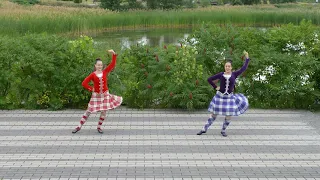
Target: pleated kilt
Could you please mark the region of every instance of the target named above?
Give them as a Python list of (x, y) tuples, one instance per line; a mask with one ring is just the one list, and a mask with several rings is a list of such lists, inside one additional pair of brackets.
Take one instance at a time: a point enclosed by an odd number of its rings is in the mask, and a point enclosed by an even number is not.
[(107, 91), (101, 94), (99, 93), (93, 92), (89, 103), (88, 104), (88, 109), (90, 112), (94, 112), (110, 110), (120, 106), (122, 102), (123, 98), (121, 96), (117, 96), (109, 93), (109, 91)]
[(214, 114), (228, 116), (237, 116), (244, 113), (248, 108), (249, 106), (248, 99), (242, 94), (227, 94), (229, 95), (224, 94), (219, 91), (217, 91), (216, 95), (215, 95), (210, 103), (209, 108), (208, 106), (208, 111)]

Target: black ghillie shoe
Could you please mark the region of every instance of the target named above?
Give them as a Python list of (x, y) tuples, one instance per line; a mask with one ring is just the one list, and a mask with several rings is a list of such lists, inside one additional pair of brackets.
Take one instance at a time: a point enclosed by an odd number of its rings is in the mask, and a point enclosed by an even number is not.
[(101, 130), (100, 128), (96, 130), (101, 134), (103, 134), (102, 128)]
[(201, 130), (201, 131), (196, 134), (199, 135), (203, 135), (201, 134), (206, 133), (206, 131)]
[(228, 135), (227, 136), (226, 132), (221, 132), (221, 134), (223, 137), (227, 137)]
[(76, 133), (81, 130), (80, 129), (79, 127), (78, 127), (76, 128), (72, 131), (72, 133)]

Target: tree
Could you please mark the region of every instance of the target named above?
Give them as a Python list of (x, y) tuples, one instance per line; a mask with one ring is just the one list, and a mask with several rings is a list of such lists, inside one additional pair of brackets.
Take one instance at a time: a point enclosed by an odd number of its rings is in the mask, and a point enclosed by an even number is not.
[(260, 3), (260, 0), (242, 0), (243, 4), (246, 5), (251, 5)]
[(206, 7), (210, 6), (210, 0), (201, 0), (200, 3), (201, 8), (202, 7)]
[(138, 0), (127, 0), (129, 8), (130, 9), (143, 9), (144, 8), (142, 4), (141, 3), (141, 2), (136, 1)]
[(195, 0), (184, 0), (183, 5), (187, 8), (193, 8), (195, 6), (193, 1)]
[(183, 0), (146, 0), (147, 4), (147, 7), (150, 9), (173, 9), (181, 7), (183, 4)]
[(147, 7), (150, 9), (155, 9), (159, 8), (159, 1), (157, 0), (146, 0), (147, 2)]
[(128, 0), (128, 3), (130, 7), (135, 7), (137, 3), (137, 0)]
[(110, 9), (108, 10), (116, 11), (120, 10), (120, 0), (101, 0), (101, 7), (105, 9)]
[(159, 0), (160, 4), (160, 8), (165, 9), (173, 9), (181, 7), (183, 3), (183, 0), (173, 0), (175, 1), (169, 0)]

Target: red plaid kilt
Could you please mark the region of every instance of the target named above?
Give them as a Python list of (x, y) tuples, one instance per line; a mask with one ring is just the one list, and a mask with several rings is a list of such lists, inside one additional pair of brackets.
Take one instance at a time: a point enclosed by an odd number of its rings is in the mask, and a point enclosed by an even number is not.
[(109, 94), (109, 91), (107, 91), (102, 94), (101, 94), (94, 92), (92, 94), (90, 101), (88, 105), (88, 111), (92, 112), (103, 111), (113, 109), (121, 105), (122, 101), (122, 97), (111, 94)]

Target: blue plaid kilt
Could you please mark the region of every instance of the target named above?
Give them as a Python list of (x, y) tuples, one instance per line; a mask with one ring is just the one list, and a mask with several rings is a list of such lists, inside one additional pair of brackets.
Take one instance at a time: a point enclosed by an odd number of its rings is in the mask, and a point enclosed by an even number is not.
[(220, 115), (231, 116), (237, 116), (244, 113), (248, 108), (249, 106), (248, 99), (242, 94), (228, 94), (230, 95), (223, 94), (219, 91), (217, 91), (216, 95), (215, 95), (210, 103), (208, 110), (210, 112), (214, 114)]

